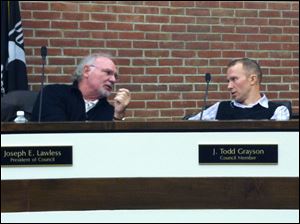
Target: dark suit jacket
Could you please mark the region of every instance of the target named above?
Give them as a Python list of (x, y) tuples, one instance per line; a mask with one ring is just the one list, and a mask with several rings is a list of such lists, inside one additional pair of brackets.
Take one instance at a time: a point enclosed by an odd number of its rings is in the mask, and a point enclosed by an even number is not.
[[(41, 121), (85, 121), (89, 120), (94, 121), (112, 121), (114, 113), (114, 107), (108, 103), (107, 99), (103, 98), (99, 100), (95, 107), (94, 107), (86, 113), (85, 110), (85, 103), (82, 95), (78, 87), (77, 81), (72, 84), (74, 85), (65, 85), (59, 84), (49, 85), (44, 88), (43, 93), (43, 99), (41, 117)], [(39, 102), (40, 94), (33, 108), (32, 121), (38, 121), (39, 117)]]

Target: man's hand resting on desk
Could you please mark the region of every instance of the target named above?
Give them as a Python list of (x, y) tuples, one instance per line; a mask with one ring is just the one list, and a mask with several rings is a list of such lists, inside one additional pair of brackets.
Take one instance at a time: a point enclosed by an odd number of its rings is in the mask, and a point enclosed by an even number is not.
[(114, 98), (114, 109), (115, 107), (114, 115), (114, 119), (117, 120), (121, 120), (125, 115), (125, 111), (129, 103), (131, 98), (129, 89), (122, 88), (118, 90), (115, 97)]

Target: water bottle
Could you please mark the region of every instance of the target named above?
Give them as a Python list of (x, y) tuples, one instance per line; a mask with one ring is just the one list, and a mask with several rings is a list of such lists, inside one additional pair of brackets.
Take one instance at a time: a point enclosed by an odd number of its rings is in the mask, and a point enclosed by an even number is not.
[(25, 118), (25, 116), (24, 111), (17, 111), (17, 116), (14, 120), (15, 123), (25, 123), (29, 121)]

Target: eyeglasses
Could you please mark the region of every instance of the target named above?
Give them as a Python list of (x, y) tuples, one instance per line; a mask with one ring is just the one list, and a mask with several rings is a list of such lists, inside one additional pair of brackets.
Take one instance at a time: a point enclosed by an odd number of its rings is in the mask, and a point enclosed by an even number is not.
[(119, 78), (119, 77), (118, 73), (117, 73), (110, 69), (104, 69), (100, 68), (95, 65), (91, 64), (93, 65), (88, 65), (91, 67), (95, 67), (95, 68), (100, 70), (100, 71), (105, 73), (109, 76), (114, 76), (117, 81)]

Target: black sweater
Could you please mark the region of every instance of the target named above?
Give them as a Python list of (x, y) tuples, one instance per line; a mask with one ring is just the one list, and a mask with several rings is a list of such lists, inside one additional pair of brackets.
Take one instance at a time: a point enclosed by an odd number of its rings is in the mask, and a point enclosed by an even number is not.
[(225, 120), (246, 119), (269, 119), (273, 116), (275, 111), (278, 106), (281, 106), (269, 101), (269, 108), (266, 108), (258, 104), (251, 108), (242, 108), (234, 106), (234, 104), (230, 101), (224, 101), (219, 104), (219, 105), (216, 118), (218, 120)]

